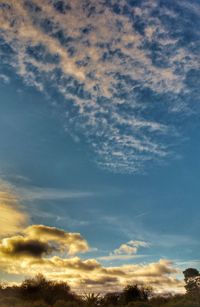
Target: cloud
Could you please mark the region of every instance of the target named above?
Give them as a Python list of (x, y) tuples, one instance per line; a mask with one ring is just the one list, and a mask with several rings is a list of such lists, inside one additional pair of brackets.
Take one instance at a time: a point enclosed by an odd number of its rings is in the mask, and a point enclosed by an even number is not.
[(151, 285), (152, 287), (156, 286), (159, 291), (163, 292), (173, 288), (173, 291), (183, 291), (183, 284), (181, 281), (177, 280), (175, 276), (179, 271), (173, 267), (172, 261), (162, 259), (157, 262), (148, 264), (135, 264), (125, 265), (114, 267), (104, 267), (102, 266), (92, 272), (87, 276), (82, 275), (82, 277), (79, 282), (77, 280), (77, 286), (88, 286), (93, 285), (93, 289), (95, 289), (94, 285), (96, 284), (96, 290), (107, 291), (105, 287), (108, 283), (111, 291), (115, 291), (125, 286), (125, 285), (134, 283)]
[(17, 194), (19, 194), (22, 200), (32, 200), (30, 201), (37, 200), (57, 200), (78, 198), (89, 197), (93, 196), (93, 193), (89, 192), (77, 191), (72, 191), (61, 189), (47, 188), (43, 188), (32, 186), (28, 186), (30, 187), (23, 188), (19, 188), (15, 187), (15, 190)]
[(108, 255), (104, 256), (98, 257), (99, 260), (107, 261), (124, 260), (128, 260), (132, 259), (143, 258), (147, 256), (145, 255), (140, 255), (142, 254), (137, 255), (138, 249), (141, 247), (146, 248), (150, 246), (150, 244), (144, 241), (132, 240), (130, 241), (122, 244), (116, 249)]
[(1, 211), (0, 220), (0, 236), (2, 236), (6, 234), (15, 233), (21, 230), (28, 221), (28, 216), (26, 213), (22, 212), (20, 206), (14, 206), (9, 202), (10, 203), (6, 202), (0, 200), (0, 213)]
[(89, 247), (87, 242), (82, 237), (79, 233), (69, 233), (59, 229), (52, 227), (41, 225), (33, 225), (23, 230), (20, 235), (11, 237), (5, 238), (0, 241), (0, 255), (3, 257), (12, 257), (10, 258), (25, 257), (40, 258), (44, 255), (52, 254), (54, 252), (62, 253), (63, 251), (69, 255), (75, 255), (75, 254), (89, 251)]
[[(86, 240), (78, 233), (72, 233), (53, 227), (42, 225), (33, 225), (26, 227), (29, 221), (29, 216), (22, 209), (24, 208), (20, 205), (20, 201), (27, 199), (21, 191), (29, 195), (29, 190), (17, 188), (6, 181), (0, 180), (0, 207), (1, 213), (0, 222), (0, 237), (3, 237), (0, 241), (0, 255), (13, 258), (14, 257), (41, 257), (45, 254), (51, 254), (52, 252), (65, 253), (71, 256), (82, 252), (86, 252), (89, 250), (89, 246)], [(43, 194), (46, 199), (48, 189), (44, 191), (41, 189), (42, 191), (36, 189), (36, 193)], [(34, 196), (33, 195), (28, 198), (33, 200)], [(53, 195), (59, 193), (54, 191), (53, 190)], [(71, 197), (76, 197), (77, 195), (71, 195)]]
[(28, 215), (24, 212), (22, 210), (22, 206), (20, 205), (18, 196), (12, 191), (9, 185), (2, 181), (0, 181), (0, 213), (1, 211), (0, 218), (0, 237), (14, 233), (18, 232), (24, 228), (24, 227), (28, 222)]
[(0, 253), (1, 257), (31, 257), (41, 257), (42, 255), (52, 253), (52, 252), (57, 249), (55, 248), (43, 240), (41, 240), (25, 238), (21, 236), (13, 236), (15, 237), (7, 238), (3, 239), (0, 244)]
[(88, 244), (79, 233), (72, 233), (66, 232), (63, 230), (58, 229), (54, 227), (50, 227), (42, 225), (33, 225), (29, 227), (23, 232), (31, 238), (36, 238), (40, 237), (45, 241), (55, 242), (59, 245), (59, 249), (62, 250), (67, 251), (68, 255), (73, 255), (78, 253), (81, 252), (85, 252), (89, 251), (89, 247)]
[[(74, 289), (81, 291), (81, 289), (89, 289), (92, 287), (93, 291), (106, 291), (109, 284), (109, 291), (114, 291), (119, 290), (127, 284), (134, 283), (143, 284), (143, 283), (154, 286), (161, 292), (171, 289), (179, 292), (183, 290), (182, 282), (175, 277), (180, 272), (173, 265), (171, 261), (162, 259), (157, 262), (146, 264), (129, 264), (117, 266), (103, 266), (99, 260), (104, 260), (102, 256), (97, 259), (92, 258), (84, 259), (80, 258), (77, 254), (86, 253), (90, 251), (89, 243), (82, 237), (80, 233), (72, 233), (53, 227), (42, 225), (31, 225), (13, 235), (6, 236), (0, 240), (0, 270), (9, 274), (32, 276), (38, 273), (44, 274), (47, 278), (67, 281)], [(119, 249), (114, 252), (113, 257), (128, 257), (129, 260), (131, 256), (138, 257), (141, 255), (135, 255), (135, 249), (124, 248), (122, 243)], [(140, 241), (129, 241), (125, 246), (136, 248), (149, 246), (146, 242)]]
[(114, 250), (114, 254), (116, 255), (120, 255), (124, 254), (131, 255), (136, 254), (138, 252), (138, 248), (141, 247), (149, 247), (149, 244), (147, 242), (141, 241), (134, 241), (132, 240), (128, 242), (121, 245), (120, 246), (119, 248)]
[[(47, 278), (67, 281), (73, 288), (80, 291), (92, 288), (93, 291), (102, 292), (107, 291), (107, 285), (110, 291), (114, 291), (119, 290), (127, 284), (136, 282), (140, 284), (151, 284), (161, 291), (166, 291), (171, 288), (175, 291), (183, 291), (182, 282), (176, 278), (178, 270), (173, 267), (173, 263), (167, 260), (161, 260), (157, 262), (148, 264), (131, 264), (116, 266), (105, 266), (98, 260), (104, 260), (103, 257), (95, 258), (82, 259), (76, 254), (86, 253), (92, 250), (87, 242), (80, 233), (73, 233), (54, 227), (43, 225), (32, 225), (25, 227), (27, 220), (17, 206), (19, 197), (11, 191), (11, 187), (4, 182), (0, 195), (1, 199), (5, 205), (3, 213), (3, 216), (8, 216), (9, 226), (2, 224), (0, 244), (0, 271), (21, 276), (32, 276), (38, 273), (44, 274)], [(122, 245), (114, 252), (113, 257), (117, 257), (131, 259), (132, 256), (137, 257), (141, 255), (135, 255), (136, 249), (140, 247), (147, 247), (148, 243), (141, 241), (130, 241), (125, 244), (126, 248)], [(134, 248), (134, 250), (128, 249), (128, 246)], [(11, 206), (15, 204), (15, 209)], [(18, 229), (17, 225), (21, 226)]]
[[(17, 201), (19, 202), (41, 200), (60, 200), (64, 199), (85, 198), (94, 196), (94, 192), (87, 191), (73, 190), (54, 188), (42, 187), (34, 186), (26, 184), (25, 186), (16, 185), (12, 184), (7, 180), (7, 176), (1, 176), (2, 178), (5, 177), (5, 180), (1, 179), (0, 180), (0, 199), (5, 201), (10, 200), (7, 198), (11, 198), (12, 201)], [(17, 175), (19, 176), (8, 176), (15, 179), (22, 180), (28, 182), (28, 178), (22, 178), (24, 177)]]
[(5, 84), (9, 84), (10, 80), (10, 79), (7, 75), (1, 74), (0, 75), (0, 81), (4, 83)]
[(42, 258), (37, 257), (31, 258), (24, 255), (24, 258), (16, 258), (15, 262), (10, 263), (10, 258), (5, 259), (4, 257), (1, 257), (0, 264), (1, 269), (11, 274), (30, 275), (32, 276), (40, 272), (46, 276), (47, 278), (59, 280), (61, 279), (67, 282), (75, 289), (82, 292), (81, 288), (87, 291), (91, 286), (94, 292), (98, 291), (105, 292), (107, 291), (106, 285), (109, 285), (109, 291), (117, 291), (124, 287), (125, 285), (134, 283), (151, 285), (154, 288), (159, 292), (166, 292), (170, 290), (174, 292), (179, 292), (184, 291), (183, 282), (177, 279), (176, 276), (179, 272), (179, 270), (173, 267), (173, 263), (171, 261), (162, 259), (157, 262), (146, 264), (130, 264), (118, 266), (111, 266), (105, 267), (95, 259), (88, 259), (84, 260), (78, 257), (66, 258), (62, 258), (58, 256), (48, 257), (49, 258), (41, 257)]
[(127, 260), (134, 259), (143, 258), (147, 257), (147, 255), (143, 255), (139, 254), (141, 255), (131, 254), (121, 254), (115, 255), (117, 254), (110, 253), (109, 255), (103, 256), (98, 257), (97, 259), (101, 261), (108, 261), (123, 260)]
[[(197, 32), (188, 39), (188, 31), (194, 32), (194, 23), (199, 21), (199, 3), (189, 5), (189, 1), (178, 1), (176, 5), (161, 4), (157, 1), (138, 1), (134, 2), (124, 1), (90, 1), (70, 0), (59, 8), (54, 0), (11, 1), (0, 1), (0, 18), (2, 43), (0, 50), (3, 63), (13, 68), (23, 79), (26, 84), (34, 86), (51, 98), (57, 96), (57, 104), (60, 100), (65, 103), (66, 131), (77, 138), (84, 137), (92, 150), (94, 158), (100, 167), (117, 172), (133, 173), (142, 170), (145, 166), (170, 157), (172, 144), (179, 138), (184, 125), (182, 119), (193, 112), (193, 101), (198, 99), (198, 88), (188, 80), (190, 73), (195, 80), (195, 72), (199, 71), (199, 56), (196, 37), (200, 34)], [(185, 14), (190, 14), (191, 24), (185, 22)]]

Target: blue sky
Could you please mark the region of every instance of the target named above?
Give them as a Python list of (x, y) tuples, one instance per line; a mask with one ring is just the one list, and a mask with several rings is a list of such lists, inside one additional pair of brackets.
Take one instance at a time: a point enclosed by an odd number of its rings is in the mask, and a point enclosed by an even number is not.
[[(172, 259), (175, 267), (182, 268), (195, 265), (199, 269), (199, 195), (200, 154), (199, 135), (199, 40), (199, 3), (195, 1), (156, 1), (154, 5), (149, 1), (99, 1), (87, 1), (81, 6), (77, 0), (74, 5), (69, 1), (44, 1), (41, 12), (39, 1), (20, 1), (19, 8), (11, 1), (10, 9), (0, 2), (1, 16), (3, 22), (1, 39), (0, 94), (0, 164), (1, 192), (8, 191), (20, 199), (20, 210), (28, 215), (28, 225), (44, 225), (63, 229), (67, 232), (80, 233), (92, 248), (81, 259), (95, 259), (106, 267), (127, 264), (147, 265), (151, 263), (158, 263), (160, 259)], [(71, 28), (66, 28), (67, 22), (64, 18), (71, 4), (72, 13)], [(132, 251), (119, 249), (123, 243), (133, 247)], [(16, 33), (7, 25), (15, 20)], [(16, 269), (18, 277), (27, 273)], [(88, 17), (80, 20), (80, 12)], [(7, 9), (8, 17), (2, 15)], [(6, 278), (16, 279), (12, 274)], [(171, 22), (177, 24), (172, 29)]]

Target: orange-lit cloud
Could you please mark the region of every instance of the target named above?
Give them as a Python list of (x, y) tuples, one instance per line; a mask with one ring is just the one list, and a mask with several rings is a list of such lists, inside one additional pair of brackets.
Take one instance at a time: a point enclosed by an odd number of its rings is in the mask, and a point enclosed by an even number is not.
[(0, 255), (3, 257), (9, 257), (14, 258), (20, 257), (24, 258), (29, 257), (36, 258), (40, 258), (44, 255), (52, 254), (50, 253), (55, 252), (64, 252), (69, 255), (73, 255), (79, 253), (88, 251), (89, 249), (88, 243), (82, 237), (79, 233), (69, 233), (59, 229), (42, 225), (33, 225), (23, 230), (20, 235), (11, 237), (5, 238), (0, 241)]
[[(101, 263), (104, 257), (82, 259), (79, 254), (86, 253), (91, 251), (89, 244), (85, 238), (79, 233), (73, 233), (53, 227), (42, 225), (35, 225), (25, 226), (28, 221), (28, 216), (23, 212), (19, 204), (20, 196), (16, 195), (10, 185), (5, 183), (1, 185), (0, 198), (1, 219), (0, 260), (0, 271), (21, 276), (33, 276), (38, 273), (42, 273), (48, 278), (57, 280), (61, 279), (69, 283), (74, 290), (81, 291), (90, 289), (103, 292), (107, 291), (109, 285), (109, 291), (114, 291), (119, 290), (127, 284), (134, 283), (151, 285), (161, 292), (170, 290), (179, 292), (183, 290), (183, 282), (177, 279), (176, 276), (179, 270), (174, 267), (171, 261), (162, 259), (155, 263), (130, 264), (114, 266), (106, 266)], [(113, 257), (118, 257), (122, 260), (140, 256), (136, 255), (138, 248), (151, 246), (146, 242), (133, 240), (123, 244), (107, 256), (111, 261)]]
[[(38, 273), (42, 273), (49, 279), (63, 280), (69, 283), (75, 289), (79, 291), (86, 290), (92, 288), (93, 291), (106, 291), (109, 284), (109, 291), (115, 291), (120, 289), (127, 284), (134, 283), (151, 285), (153, 288), (155, 285), (157, 290), (162, 292), (172, 289), (178, 292), (183, 291), (183, 283), (176, 278), (176, 274), (180, 271), (175, 269), (171, 261), (162, 259), (157, 262), (146, 264), (129, 264), (117, 266), (103, 266), (100, 262), (93, 258), (83, 259), (77, 256), (73, 256), (73, 254), (89, 251), (89, 245), (85, 239), (79, 234), (75, 233), (69, 233), (59, 229), (42, 225), (32, 225), (24, 230), (21, 235), (5, 238), (0, 241), (0, 269), (11, 274), (24, 275), (28, 275), (32, 276)], [(63, 255), (64, 250), (68, 257)]]
[[(145, 284), (156, 288), (157, 291), (162, 292), (170, 291), (177, 292), (183, 291), (183, 281), (178, 280), (175, 275), (180, 272), (173, 267), (173, 263), (171, 261), (162, 259), (157, 262), (146, 264), (133, 264), (117, 266), (111, 266), (105, 267), (95, 259), (88, 259), (84, 260), (78, 257), (64, 258), (58, 256), (37, 258), (38, 257), (32, 258), (24, 256), (24, 258), (17, 259), (13, 262), (1, 256), (0, 265), (1, 269), (11, 274), (28, 275), (33, 276), (38, 273), (43, 273), (48, 279), (62, 280), (67, 282), (75, 289), (79, 291), (90, 289), (92, 286), (92, 291), (100, 291), (104, 292), (108, 291), (115, 291), (120, 289), (128, 284), (136, 283), (141, 284)], [(105, 287), (109, 285), (109, 290)]]
[(23, 229), (26, 224), (27, 224), (28, 220), (28, 215), (22, 211), (22, 207), (20, 205), (18, 196), (14, 193), (13, 192), (8, 184), (4, 182), (0, 181), (0, 237), (2, 237), (9, 234), (15, 233)]

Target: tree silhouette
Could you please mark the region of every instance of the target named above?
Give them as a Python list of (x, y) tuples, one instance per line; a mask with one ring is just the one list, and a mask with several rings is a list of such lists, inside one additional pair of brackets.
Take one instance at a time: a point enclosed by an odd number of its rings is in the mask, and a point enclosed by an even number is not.
[(26, 279), (22, 284), (20, 288), (20, 291), (21, 295), (24, 299), (33, 300), (37, 300), (42, 298), (45, 302), (51, 305), (55, 303), (57, 300), (72, 301), (78, 301), (79, 300), (77, 296), (70, 291), (70, 288), (68, 284), (64, 282), (60, 282), (48, 281), (45, 278), (42, 274), (38, 274), (35, 278), (30, 279)]
[(105, 295), (102, 300), (101, 305), (101, 306), (105, 307), (110, 306), (117, 306), (119, 302), (120, 298), (120, 293), (116, 292), (118, 293), (109, 293), (105, 294)]
[(152, 292), (153, 291), (149, 288), (141, 286), (139, 286), (136, 284), (134, 285), (129, 285), (125, 287), (121, 294), (120, 301), (123, 304), (128, 304), (129, 302), (136, 301), (147, 301), (150, 296), (150, 295)]
[(84, 302), (85, 302), (87, 307), (92, 307), (99, 306), (100, 300), (101, 300), (100, 297), (100, 293), (94, 294), (96, 293), (86, 293), (83, 297)]
[(184, 271), (187, 292), (184, 294), (174, 295), (173, 293), (170, 295), (152, 295), (152, 290), (147, 287), (135, 284), (126, 286), (121, 292), (109, 293), (103, 295), (95, 294), (90, 294), (79, 296), (72, 293), (68, 284), (64, 282), (48, 281), (43, 275), (39, 274), (33, 278), (27, 279), (19, 285), (0, 284), (0, 307), (70, 307), (131, 307), (196, 307), (200, 307), (200, 273), (195, 269), (190, 268)]
[(199, 276), (199, 271), (197, 269), (193, 268), (189, 268), (184, 271), (183, 272), (186, 282), (188, 278), (193, 278), (197, 276)]
[(200, 275), (198, 270), (193, 268), (188, 268), (183, 272), (185, 279), (185, 286), (187, 294), (192, 295), (200, 295)]

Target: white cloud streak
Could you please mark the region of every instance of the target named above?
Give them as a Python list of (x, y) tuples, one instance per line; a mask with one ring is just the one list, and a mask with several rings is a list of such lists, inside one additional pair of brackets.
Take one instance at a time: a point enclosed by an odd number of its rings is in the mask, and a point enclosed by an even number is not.
[(57, 200), (68, 199), (81, 198), (85, 198), (94, 196), (94, 193), (90, 192), (86, 192), (73, 190), (73, 191), (61, 189), (51, 188), (44, 188), (29, 186), (31, 187), (23, 188), (15, 188), (16, 191), (20, 196), (22, 200), (27, 200), (31, 201), (38, 200)]
[(145, 247), (149, 247), (149, 244), (147, 242), (141, 241), (136, 241), (132, 240), (126, 243), (121, 244), (119, 248), (115, 249), (113, 253), (115, 254), (113, 255), (124, 255), (122, 254), (132, 255), (137, 253), (139, 248), (142, 247), (147, 248)]

